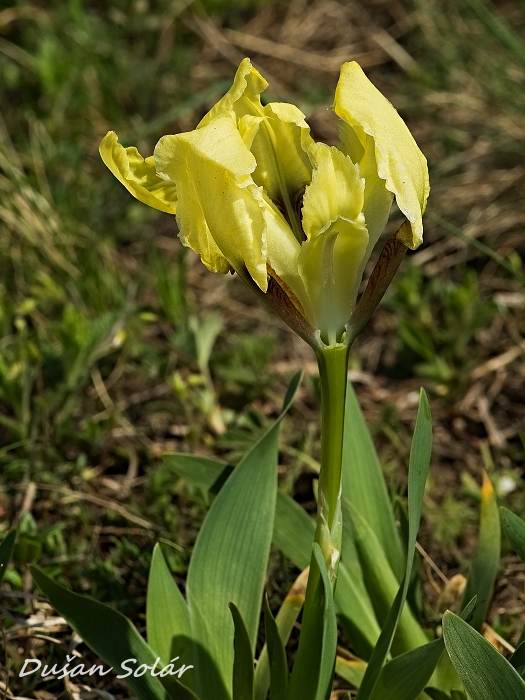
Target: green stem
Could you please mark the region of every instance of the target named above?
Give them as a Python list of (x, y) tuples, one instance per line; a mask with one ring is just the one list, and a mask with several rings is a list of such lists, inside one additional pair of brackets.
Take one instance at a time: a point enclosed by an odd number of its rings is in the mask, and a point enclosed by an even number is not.
[[(319, 546), (325, 560), (333, 590), (335, 586), (340, 555), (342, 527), (341, 516), (341, 484), (344, 420), (349, 342), (318, 346), (316, 353), (320, 374), (322, 409), (321, 467), (318, 485), (318, 513), (315, 541)], [(303, 613), (301, 635), (290, 684), (289, 700), (314, 700), (317, 696), (322, 648), (324, 618), (323, 601), (325, 596), (318, 564), (312, 555)]]
[[(326, 524), (331, 532), (340, 513), (341, 470), (342, 460), (345, 403), (347, 380), (347, 368), (349, 347), (345, 344), (340, 343), (323, 347), (317, 354), (321, 386), (322, 414), (321, 467), (319, 480), (318, 507), (318, 529), (321, 522)], [(323, 550), (322, 543), (316, 539)]]

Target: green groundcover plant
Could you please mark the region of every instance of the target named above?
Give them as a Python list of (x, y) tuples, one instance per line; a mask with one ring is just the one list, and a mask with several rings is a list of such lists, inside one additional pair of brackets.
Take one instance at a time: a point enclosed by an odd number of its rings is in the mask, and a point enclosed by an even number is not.
[[(427, 163), (400, 116), (354, 63), (343, 64), (332, 107), (340, 120), (338, 147), (313, 142), (303, 114), (291, 104), (260, 102), (267, 83), (246, 58), (239, 67), (232, 87), (191, 132), (161, 138), (152, 157), (144, 159), (134, 147), (123, 148), (111, 131), (99, 147), (105, 164), (138, 200), (176, 216), (181, 238), (213, 272), (235, 272), (312, 347), (319, 365), (322, 403), (322, 453), (317, 492), (318, 512), (316, 523), (296, 502), (277, 488), (279, 425), (292, 403), (302, 377), (292, 378), (279, 417), (235, 467), (216, 459), (180, 453), (164, 456), (174, 472), (214, 497), (193, 549), (184, 596), (173, 579), (158, 544), (154, 550), (148, 584), (145, 640), (128, 619), (108, 606), (63, 588), (33, 566), (34, 581), (68, 623), (105, 662), (122, 674), (139, 700), (327, 700), (332, 692), (334, 673), (357, 690), (357, 700), (380, 700), (525, 698), (525, 633), (508, 661), (480, 635), (492, 593), (500, 555), (501, 526), (516, 552), (525, 559), (525, 522), (508, 511), (499, 512), (494, 490), (485, 475), (481, 495), (480, 532), (459, 616), (446, 611), (440, 636), (420, 625), (417, 596), (409, 595), (418, 578), (414, 566), (417, 536), (432, 445), (432, 425), (428, 399), (422, 390), (408, 465), (408, 506), (393, 507), (368, 429), (347, 376), (348, 355), (352, 343), (381, 300), (406, 251), (422, 243), (422, 219), (429, 191)], [(272, 543), (302, 571), (274, 618), (262, 595)], [(383, 248), (363, 295), (357, 300), (364, 268), (386, 224), (394, 198), (406, 220)], [(299, 644), (290, 672), (285, 648), (297, 620), (301, 621)], [(0, 546), (0, 577), (8, 562), (16, 539), (13, 531)], [(266, 643), (255, 660), (262, 606)], [(352, 651), (338, 646), (338, 624), (344, 630)]]

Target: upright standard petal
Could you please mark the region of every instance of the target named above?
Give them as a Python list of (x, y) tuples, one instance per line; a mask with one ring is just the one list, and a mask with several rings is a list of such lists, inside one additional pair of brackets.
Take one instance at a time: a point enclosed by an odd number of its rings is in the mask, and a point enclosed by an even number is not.
[(267, 288), (267, 270), (266, 223), (263, 209), (267, 205), (251, 176), (256, 166), (255, 159), (246, 146), (237, 128), (234, 115), (230, 113), (218, 117), (205, 126), (192, 132), (163, 137), (156, 146), (154, 155), (157, 172), (175, 182), (179, 196), (177, 216), (182, 241), (199, 254), (208, 268), (215, 271), (226, 272), (230, 266), (237, 271), (246, 270), (264, 292)]
[(176, 188), (173, 182), (169, 182), (158, 176), (156, 172), (153, 156), (144, 159), (135, 147), (124, 148), (119, 142), (115, 132), (111, 131), (104, 138), (99, 147), (100, 154), (104, 163), (121, 183), (129, 190), (132, 195), (142, 202), (154, 208), (170, 214), (176, 214), (177, 198)]
[(298, 214), (299, 203), (305, 187), (311, 180), (311, 168), (308, 156), (308, 150), (314, 142), (304, 115), (295, 105), (284, 103), (270, 103), (263, 107), (260, 100), (260, 95), (266, 88), (268, 84), (251, 63), (249, 59), (244, 59), (239, 66), (232, 87), (201, 121), (197, 128), (202, 128), (221, 115), (233, 112), (237, 120), (237, 125), (243, 136), (245, 142), (255, 157), (257, 165), (252, 177), (256, 184), (263, 187), (266, 193), (285, 215), (298, 240), (302, 239)]
[(312, 323), (331, 339), (340, 334), (353, 311), (361, 277), (360, 273), (369, 238), (362, 210), (364, 199), (364, 181), (356, 164), (337, 149), (323, 144), (317, 144), (309, 151), (314, 167), (311, 184), (306, 188), (303, 206), (303, 227), (308, 239), (302, 246), (298, 262), (300, 274), (308, 296), (307, 313)]
[(374, 140), (375, 152), (378, 174), (385, 182), (386, 188), (395, 195), (399, 208), (411, 223), (412, 235), (402, 242), (413, 250), (422, 243), (422, 218), (430, 188), (426, 160), (415, 142), (406, 125), (390, 102), (373, 86), (356, 62), (343, 63), (336, 91), (333, 109), (339, 117), (354, 129), (357, 139), (365, 150), (367, 145), (365, 135), (371, 136)]
[(244, 58), (238, 68), (231, 88), (214, 106), (203, 118), (198, 125), (197, 129), (202, 128), (221, 115), (233, 111), (238, 119), (247, 114), (262, 116), (262, 106), (260, 102), (260, 94), (268, 87), (268, 83), (252, 65), (249, 58)]
[[(351, 127), (342, 119), (339, 123), (339, 134), (340, 140), (337, 148), (343, 153), (350, 156), (353, 162), (359, 165), (359, 171), (365, 182), (363, 213), (369, 237), (366, 253), (365, 253), (358, 276), (362, 276), (366, 265), (375, 246), (386, 226), (392, 205), (393, 194), (386, 189), (385, 182), (379, 175), (375, 152), (375, 143), (373, 138), (367, 134), (359, 127)], [(360, 138), (358, 138), (356, 131), (360, 132)]]

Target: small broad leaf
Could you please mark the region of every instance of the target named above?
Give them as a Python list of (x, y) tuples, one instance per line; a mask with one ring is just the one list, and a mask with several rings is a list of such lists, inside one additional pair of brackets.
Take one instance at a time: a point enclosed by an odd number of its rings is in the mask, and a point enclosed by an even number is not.
[(408, 481), (408, 530), (407, 557), (404, 577), (398, 592), (395, 598), (369, 662), (357, 695), (357, 700), (370, 700), (391, 646), (407, 595), (415, 552), (416, 541), (421, 515), (424, 492), (430, 461), (432, 446), (432, 424), (429, 404), (425, 393), (422, 388), (410, 455)]
[[(185, 601), (170, 572), (164, 558), (160, 545), (156, 543), (151, 562), (147, 593), (146, 618), (148, 644), (161, 658), (162, 664), (167, 664), (175, 657), (190, 661), (193, 653), (191, 639), (189, 612)], [(193, 668), (183, 675), (183, 683), (190, 687), (194, 687), (193, 678)]]
[[(129, 620), (116, 610), (89, 597), (76, 594), (57, 584), (35, 567), (30, 568), (34, 580), (58, 612), (80, 636), (86, 644), (118, 673), (124, 674), (131, 668), (134, 672), (143, 663), (154, 669), (158, 656), (147, 644)], [(140, 700), (196, 700), (195, 695), (173, 676), (166, 676), (162, 681), (169, 683), (169, 694), (159, 678), (148, 671), (139, 676), (129, 675), (125, 680)], [(122, 670), (122, 663), (131, 660), (137, 659), (136, 665), (129, 663)]]
[(289, 674), (285, 650), (280, 637), (277, 625), (269, 607), (268, 601), (265, 597), (264, 615), (265, 619), (266, 642), (268, 651), (270, 678), (270, 700), (286, 700), (287, 696), (288, 682)]
[(11, 558), (13, 551), (15, 543), (16, 537), (16, 530), (12, 530), (12, 531), (8, 533), (0, 545), (0, 584), (2, 580), (8, 564)]
[(467, 623), (448, 610), (443, 616), (443, 630), (445, 645), (454, 666), (460, 677), (471, 700), (493, 700), (498, 697), (506, 700), (522, 700), (525, 696), (525, 683), (518, 673), (506, 659), (486, 640)]
[(481, 497), (480, 524), (478, 539), (472, 561), (469, 575), (463, 598), (463, 605), (477, 595), (477, 605), (469, 624), (476, 629), (480, 630), (486, 616), (492, 595), (500, 560), (501, 538), (500, 520), (496, 494), (486, 472), (484, 470)]
[(253, 700), (254, 662), (250, 639), (241, 615), (237, 607), (231, 602), (229, 606), (232, 616), (235, 628), (234, 639), (234, 654), (232, 688), (233, 692), (232, 696), (232, 700)]

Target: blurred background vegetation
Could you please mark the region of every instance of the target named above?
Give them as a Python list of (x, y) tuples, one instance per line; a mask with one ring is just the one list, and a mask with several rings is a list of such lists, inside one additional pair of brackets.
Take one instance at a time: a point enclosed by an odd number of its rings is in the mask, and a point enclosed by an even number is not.
[[(308, 347), (265, 310), (237, 278), (212, 275), (178, 242), (175, 219), (136, 202), (102, 165), (97, 145), (108, 129), (116, 130), (122, 142), (149, 156), (161, 135), (191, 130), (230, 84), (239, 61), (247, 54), (269, 81), (268, 99), (295, 102), (305, 113), (316, 139), (336, 143), (336, 119), (329, 109), (341, 62), (355, 59), (399, 110), (428, 159), (432, 186), (423, 248), (407, 257), (388, 295), (352, 351), (351, 374), (380, 450), (393, 495), (404, 493), (406, 460), (420, 384), (430, 393), (435, 420), (436, 442), (421, 543), (430, 556), (423, 568), (431, 618), (439, 587), (430, 573), (433, 565), (445, 578), (464, 571), (474, 543), (481, 467), (489, 468), (503, 502), (525, 516), (522, 475), (525, 464), (525, 233), (525, 2), (477, 0), (111, 0), (52, 0), (1, 2), (0, 15), (0, 537), (16, 523), (22, 533), (0, 602), (11, 655), (16, 661), (23, 619), (38, 610), (26, 564), (36, 560), (50, 574), (140, 620), (152, 543), (161, 537), (172, 569), (181, 584), (207, 500), (175, 476), (161, 458), (166, 451), (212, 453), (235, 462), (276, 414), (287, 380), (298, 367), (307, 369), (301, 394), (284, 427), (281, 458), (282, 486), (313, 511), (312, 481), (319, 450), (318, 395), (315, 364)], [(491, 615), (493, 627), (511, 639), (525, 610), (525, 569), (511, 555), (505, 557)], [(291, 578), (289, 564), (275, 556), (269, 593), (278, 599)], [(48, 700), (51, 686), (35, 690), (30, 677), (18, 691)], [(394, 211), (388, 233), (401, 220)]]

